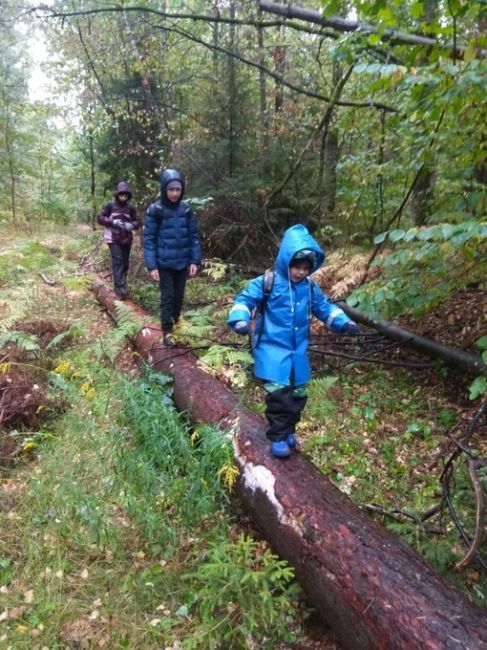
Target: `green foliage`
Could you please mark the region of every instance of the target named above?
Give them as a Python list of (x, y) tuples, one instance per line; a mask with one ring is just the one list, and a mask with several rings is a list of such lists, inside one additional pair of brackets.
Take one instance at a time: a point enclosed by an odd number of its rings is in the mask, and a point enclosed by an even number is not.
[(81, 323), (72, 323), (65, 331), (61, 332), (55, 336), (53, 338), (46, 346), (46, 351), (52, 351), (60, 347), (67, 341), (69, 342), (73, 337), (79, 337), (83, 336), (86, 332), (85, 326)]
[(469, 387), (469, 399), (474, 400), (483, 395), (487, 393), (487, 380), (484, 376), (480, 376), (475, 379)]
[(204, 274), (210, 278), (214, 281), (218, 281), (222, 280), (225, 276), (227, 272), (228, 268), (227, 264), (220, 260), (205, 260)]
[(210, 305), (197, 309), (191, 309), (185, 312), (184, 316), (184, 320), (178, 327), (178, 332), (184, 340), (192, 341), (196, 345), (206, 344), (212, 337), (214, 333), (213, 307)]
[(11, 331), (0, 334), (0, 349), (9, 343), (13, 343), (21, 350), (29, 354), (32, 359), (38, 357), (41, 351), (37, 337), (35, 335), (29, 334), (23, 331)]
[(225, 490), (220, 481), (219, 469), (229, 461), (230, 443), (220, 432), (213, 432), (209, 429), (202, 430), (194, 440), (200, 440), (196, 446), (185, 429), (183, 419), (176, 411), (170, 399), (171, 381), (159, 375), (149, 372), (148, 377), (137, 385), (123, 384), (118, 388), (117, 396), (123, 401), (123, 422), (132, 430), (137, 446), (129, 455), (122, 440), (119, 462), (123, 475), (131, 477), (130, 481), (143, 486), (143, 492), (157, 496), (161, 510), (153, 513), (158, 523), (145, 511), (138, 512), (137, 499), (126, 504), (132, 514), (141, 518), (141, 525), (151, 528), (151, 538), (160, 542), (169, 539), (177, 539), (179, 526), (189, 527), (212, 515), (221, 503), (225, 501)]
[[(472, 401), (483, 395), (487, 393), (487, 379), (484, 375), (476, 378), (469, 387), (469, 397)], [(476, 344), (481, 352), (481, 357), (483, 362), (487, 365), (487, 336), (483, 336), (477, 340)]]
[(144, 325), (143, 320), (134, 313), (133, 310), (121, 301), (116, 301), (115, 308), (117, 322), (117, 326), (111, 331), (109, 336), (99, 340), (95, 346), (95, 353), (99, 359), (104, 356), (113, 362), (126, 344), (128, 340), (134, 339)]
[(292, 588), (293, 568), (266, 549), (262, 551), (259, 543), (241, 534), (236, 541), (209, 545), (204, 562), (198, 565), (197, 569), (185, 577), (190, 583), (190, 590), (194, 595), (188, 605), (189, 610), (193, 606), (198, 615), (198, 624), (193, 636), (185, 640), (183, 647), (187, 650), (202, 648), (215, 649), (223, 646), (230, 649), (254, 647), (271, 648), (276, 646), (270, 642), (270, 638), (291, 642), (292, 636), (289, 632), (289, 613), (292, 608), (291, 600), (294, 593)]
[(487, 226), (479, 222), (468, 221), (460, 224), (440, 224), (425, 228), (414, 228), (407, 230), (396, 229), (379, 235), (374, 240), (377, 245), (383, 243), (387, 240), (394, 244), (395, 250), (384, 258), (373, 262), (382, 269), (380, 278), (361, 287), (353, 292), (347, 302), (352, 306), (358, 306), (370, 314), (380, 314), (385, 318), (408, 311), (419, 316), (443, 301), (450, 292), (464, 288), (473, 283), (483, 281), (487, 267)]
[(334, 376), (326, 377), (314, 377), (309, 383), (307, 388), (308, 398), (307, 408), (306, 412), (309, 418), (313, 418), (319, 421), (325, 421), (333, 414), (335, 407), (333, 400), (326, 396), (331, 387), (338, 381), (338, 377)]
[(216, 370), (221, 371), (225, 370), (224, 375), (231, 380), (232, 385), (236, 387), (244, 387), (248, 382), (248, 378), (244, 370), (251, 366), (253, 362), (253, 357), (249, 349), (237, 349), (219, 345), (211, 345), (205, 354), (200, 357), (201, 361)]
[(481, 338), (476, 341), (476, 345), (481, 352), (481, 356), (483, 361), (487, 364), (487, 336), (482, 336)]
[(13, 575), (13, 571), (12, 562), (10, 558), (4, 557), (0, 557), (0, 585), (3, 586), (7, 584), (11, 581)]

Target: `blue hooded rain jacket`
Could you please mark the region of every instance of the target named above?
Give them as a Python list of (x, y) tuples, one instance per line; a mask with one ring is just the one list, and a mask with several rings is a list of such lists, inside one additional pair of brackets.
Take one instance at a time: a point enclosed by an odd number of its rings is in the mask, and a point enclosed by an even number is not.
[[(344, 326), (351, 321), (341, 309), (329, 302), (315, 282), (308, 277), (297, 283), (290, 282), (289, 267), (292, 257), (299, 251), (310, 248), (316, 255), (316, 263), (312, 271), (316, 271), (324, 262), (325, 256), (318, 244), (303, 224), (297, 224), (286, 230), (280, 246), (274, 269), (274, 281), (265, 310), (265, 314), (258, 313), (254, 332), (252, 336), (255, 376), (263, 380), (288, 385), (302, 385), (310, 379), (311, 373), (307, 352), (310, 334), (310, 317), (315, 316), (324, 322), (336, 333), (342, 333)], [(228, 317), (227, 323), (231, 328), (239, 321), (250, 321), (253, 313), (264, 302), (264, 276), (260, 276), (249, 282), (245, 289), (237, 295)]]

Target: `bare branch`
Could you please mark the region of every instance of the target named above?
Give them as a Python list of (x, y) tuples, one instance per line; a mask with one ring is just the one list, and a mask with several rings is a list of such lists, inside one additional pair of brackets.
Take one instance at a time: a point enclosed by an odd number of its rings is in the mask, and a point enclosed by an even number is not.
[[(330, 102), (330, 97), (303, 88), (283, 78), (261, 64), (241, 56), (234, 52), (207, 42), (197, 37), (186, 30), (174, 26), (170, 27), (165, 25), (157, 28), (176, 33), (211, 50), (220, 52), (250, 66), (261, 70), (282, 85), (296, 92), (321, 101)], [(188, 14), (170, 14), (153, 10), (132, 7), (126, 8), (113, 7), (93, 10), (70, 12), (50, 12), (47, 17), (64, 19), (76, 16), (111, 12), (136, 11), (155, 14), (167, 18), (183, 18), (195, 20), (205, 20), (209, 22), (215, 22), (215, 16), (199, 16)], [(335, 103), (340, 106), (359, 108), (374, 108), (390, 112), (397, 112), (396, 108), (377, 102), (360, 102), (339, 100)], [(260, 21), (234, 21), (240, 24), (262, 26)], [(234, 22), (229, 19), (220, 19), (219, 22)]]
[[(315, 10), (276, 3), (269, 0), (259, 0), (259, 9), (262, 11), (329, 27), (341, 32), (358, 32), (366, 34), (374, 34), (380, 36), (381, 40), (394, 45), (422, 46), (430, 48), (434, 47), (449, 51), (450, 55), (456, 58), (462, 58), (465, 51), (464, 47), (451, 44), (444, 44), (433, 38), (391, 29), (382, 30), (370, 24), (343, 18), (336, 16), (328, 17)], [(483, 49), (480, 54), (485, 57), (487, 52)]]
[(464, 558), (455, 565), (455, 569), (459, 571), (464, 569), (474, 561), (477, 555), (483, 540), (484, 534), (485, 498), (479, 479), (476, 472), (477, 469), (486, 465), (487, 461), (478, 459), (468, 459), (468, 465), (469, 475), (473, 486), (476, 499), (476, 518), (475, 533), (469, 549)]

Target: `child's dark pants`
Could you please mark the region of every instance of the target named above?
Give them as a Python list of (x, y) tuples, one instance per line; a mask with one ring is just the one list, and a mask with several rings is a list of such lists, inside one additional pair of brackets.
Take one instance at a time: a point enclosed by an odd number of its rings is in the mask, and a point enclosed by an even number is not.
[(131, 244), (123, 245), (115, 243), (110, 243), (109, 246), (112, 262), (112, 267), (114, 286), (116, 290), (125, 290), (126, 278), (129, 267), (129, 263)]
[(286, 440), (290, 433), (295, 433), (295, 428), (300, 419), (301, 413), (305, 406), (307, 399), (303, 389), (292, 386), (287, 386), (270, 392), (266, 387), (266, 408), (265, 415), (269, 425), (266, 434), (267, 438), (271, 441), (275, 441)]
[(183, 302), (187, 273), (187, 268), (181, 270), (169, 269), (159, 269), (160, 301), (160, 305), (161, 327), (164, 332), (170, 332), (181, 313)]

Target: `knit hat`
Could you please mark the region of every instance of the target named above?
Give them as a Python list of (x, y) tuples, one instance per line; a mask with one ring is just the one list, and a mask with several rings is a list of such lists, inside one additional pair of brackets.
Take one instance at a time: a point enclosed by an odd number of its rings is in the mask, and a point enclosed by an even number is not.
[(166, 190), (177, 189), (178, 189), (182, 190), (183, 186), (181, 181), (177, 179), (176, 179), (169, 181), (165, 187)]
[(290, 263), (291, 267), (295, 262), (309, 262), (311, 269), (315, 267), (317, 263), (317, 257), (316, 252), (310, 249), (303, 249), (296, 252), (293, 256)]

